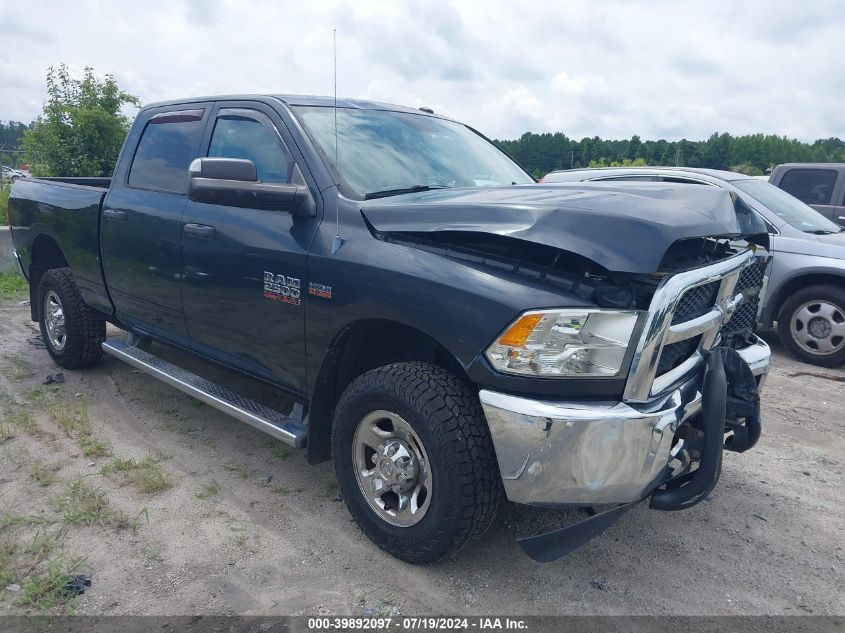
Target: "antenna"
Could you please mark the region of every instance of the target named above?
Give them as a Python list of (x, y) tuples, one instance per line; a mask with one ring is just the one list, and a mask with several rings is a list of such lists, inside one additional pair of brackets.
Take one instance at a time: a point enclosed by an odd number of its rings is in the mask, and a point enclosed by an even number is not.
[[(338, 138), (337, 113), (337, 58), (336, 35), (336, 27), (333, 31), (333, 62), (334, 66), (333, 70), (334, 80), (334, 125), (335, 147), (335, 183), (338, 194), (339, 192), (339, 161)], [(332, 254), (336, 253), (344, 242), (339, 233), (339, 200), (336, 199), (336, 234), (332, 246)]]

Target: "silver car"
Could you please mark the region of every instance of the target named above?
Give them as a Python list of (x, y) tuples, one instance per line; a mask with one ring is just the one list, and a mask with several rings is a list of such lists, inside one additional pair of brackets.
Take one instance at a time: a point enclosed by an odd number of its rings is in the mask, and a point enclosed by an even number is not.
[(776, 326), (783, 345), (800, 360), (825, 367), (835, 367), (845, 364), (845, 232), (838, 226), (795, 197), (761, 179), (733, 172), (695, 168), (639, 167), (568, 170), (552, 172), (543, 178), (544, 183), (610, 180), (670, 182), (721, 187), (736, 194), (740, 201), (758, 213), (768, 225), (773, 259), (757, 318), (759, 326), (765, 330)]

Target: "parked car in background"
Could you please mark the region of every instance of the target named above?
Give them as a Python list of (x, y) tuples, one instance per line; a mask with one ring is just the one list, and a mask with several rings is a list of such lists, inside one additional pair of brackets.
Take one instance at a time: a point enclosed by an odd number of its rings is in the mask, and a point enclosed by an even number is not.
[(571, 170), (552, 172), (544, 177), (543, 183), (586, 181), (651, 181), (715, 186), (732, 192), (742, 202), (762, 216), (769, 228), (773, 258), (757, 315), (758, 325), (766, 330), (775, 326), (785, 347), (801, 361), (831, 368), (845, 364), (845, 232), (838, 226), (793, 196), (758, 178), (732, 172), (706, 169), (659, 167), (633, 167)]
[(831, 220), (845, 227), (845, 163), (787, 163), (775, 167), (769, 179), (770, 183), (789, 193)]
[(28, 177), (28, 174), (20, 170), (15, 169), (8, 166), (2, 166), (2, 180), (15, 180), (19, 178), (23, 178)]

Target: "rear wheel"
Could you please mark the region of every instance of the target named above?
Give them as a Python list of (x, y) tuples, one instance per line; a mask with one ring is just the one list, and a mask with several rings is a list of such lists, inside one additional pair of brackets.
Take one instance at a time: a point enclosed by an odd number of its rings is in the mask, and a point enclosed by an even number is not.
[(335, 413), (332, 440), (336, 472), (348, 509), (362, 530), (380, 547), (398, 558), (415, 563), (432, 561), (454, 553), (482, 534), (493, 521), (501, 494), (501, 485), (491, 438), (476, 394), (471, 387), (440, 367), (425, 363), (399, 363), (370, 371), (353, 381), (342, 396)]
[(57, 364), (63, 368), (72, 369), (90, 366), (97, 363), (102, 357), (101, 343), (105, 340), (106, 331), (105, 320), (97, 313), (86, 305), (69, 269), (63, 268), (46, 271), (42, 276), (38, 292), (40, 318), (39, 323), (42, 337), (48, 352)]
[(845, 290), (839, 287), (824, 285), (815, 285), (800, 290), (787, 299), (782, 308), (778, 320), (778, 330), (781, 340), (793, 355), (805, 362), (826, 367), (836, 367), (845, 364)]

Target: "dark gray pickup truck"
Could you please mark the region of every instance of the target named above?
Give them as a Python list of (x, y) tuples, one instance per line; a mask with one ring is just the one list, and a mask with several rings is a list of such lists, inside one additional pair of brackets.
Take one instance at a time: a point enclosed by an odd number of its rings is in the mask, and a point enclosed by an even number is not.
[[(723, 450), (746, 451), (760, 437), (759, 390), (768, 368), (769, 350), (748, 325), (731, 326), (731, 314), (759, 292), (751, 283), (767, 231), (721, 190), (649, 183), (541, 185), (476, 130), (428, 111), (315, 97), (239, 96), (185, 100), (145, 107), (134, 121), (111, 179), (19, 179), (11, 189), (10, 216), (16, 255), (30, 284), (32, 319), (39, 322), (47, 350), (60, 366), (71, 369), (92, 365), (108, 353), (296, 447), (306, 447), (311, 463), (333, 459), (346, 504), (363, 531), (384, 550), (411, 562), (431, 561), (454, 552), (485, 532), (502, 498), (525, 504), (599, 506), (601, 511), (582, 522), (519, 541), (536, 560), (553, 560), (595, 535), (634, 504), (647, 499), (656, 510), (685, 509), (706, 497), (720, 477)], [(151, 341), (180, 348), (269, 385), (291, 398), (290, 410), (275, 409), (155, 356)], [(106, 340), (106, 322), (128, 331), (128, 337)]]

